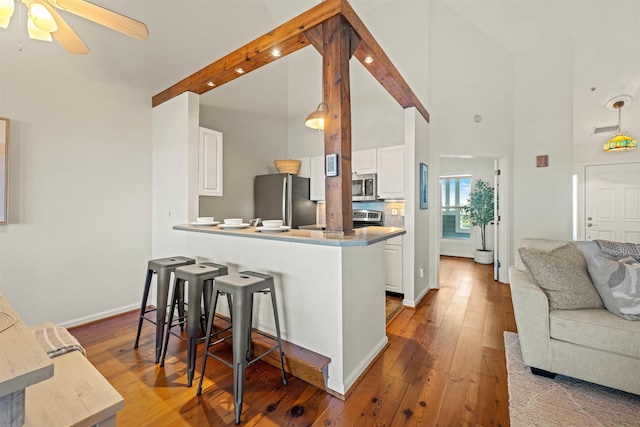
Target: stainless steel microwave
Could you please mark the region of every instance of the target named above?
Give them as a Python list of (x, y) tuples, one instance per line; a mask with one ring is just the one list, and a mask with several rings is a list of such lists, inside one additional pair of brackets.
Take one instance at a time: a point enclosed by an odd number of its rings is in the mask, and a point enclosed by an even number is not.
[(369, 201), (377, 199), (377, 174), (354, 174), (352, 177), (352, 201)]

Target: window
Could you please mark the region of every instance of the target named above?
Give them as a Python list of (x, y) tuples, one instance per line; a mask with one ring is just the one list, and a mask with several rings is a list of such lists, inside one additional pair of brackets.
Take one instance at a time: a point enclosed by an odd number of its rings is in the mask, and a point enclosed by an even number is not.
[(471, 235), (470, 231), (471, 229), (469, 216), (462, 212), (460, 209), (468, 203), (472, 180), (471, 175), (459, 175), (457, 176), (444, 176), (440, 178), (441, 188), (442, 214), (442, 238), (463, 239), (470, 239)]

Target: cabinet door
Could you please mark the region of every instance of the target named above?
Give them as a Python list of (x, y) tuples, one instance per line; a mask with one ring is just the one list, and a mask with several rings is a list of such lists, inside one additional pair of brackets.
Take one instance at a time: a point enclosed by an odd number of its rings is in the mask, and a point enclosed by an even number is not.
[(404, 176), (404, 168), (405, 146), (399, 146), (387, 147), (378, 149), (378, 196), (382, 199), (404, 199), (405, 195)]
[(300, 169), (298, 175), (298, 176), (306, 178), (310, 178), (310, 159), (309, 157), (305, 157), (303, 158), (299, 158), (300, 164)]
[(316, 201), (325, 201), (325, 165), (323, 156), (310, 158), (310, 199)]
[(402, 259), (403, 261), (402, 252), (402, 246), (385, 244), (384, 252), (385, 254), (385, 289), (390, 292), (403, 293)]
[(357, 174), (369, 174), (377, 172), (377, 149), (371, 149), (367, 150), (353, 151), (352, 154), (352, 173)]
[(223, 134), (220, 132), (200, 127), (199, 138), (199, 150), (198, 154), (199, 158), (199, 195), (210, 196), (223, 196)]

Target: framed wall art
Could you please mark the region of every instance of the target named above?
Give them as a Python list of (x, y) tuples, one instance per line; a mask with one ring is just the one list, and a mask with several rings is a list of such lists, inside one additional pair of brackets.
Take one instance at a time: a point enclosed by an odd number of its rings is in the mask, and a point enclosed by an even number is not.
[(428, 166), (424, 163), (420, 163), (419, 170), (420, 177), (419, 190), (419, 208), (423, 210), (428, 209)]

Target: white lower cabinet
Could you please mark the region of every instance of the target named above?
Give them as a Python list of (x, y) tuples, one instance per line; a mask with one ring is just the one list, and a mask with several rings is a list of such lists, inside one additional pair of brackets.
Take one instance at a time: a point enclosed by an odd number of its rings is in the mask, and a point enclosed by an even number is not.
[(403, 236), (399, 236), (385, 241), (384, 254), (385, 252), (385, 290), (391, 292), (403, 294), (404, 293), (403, 288)]

